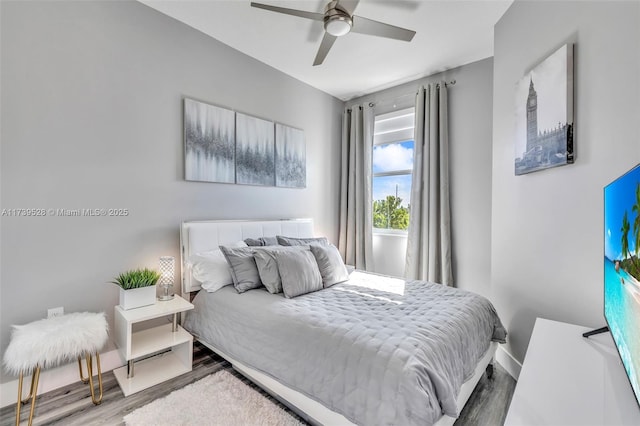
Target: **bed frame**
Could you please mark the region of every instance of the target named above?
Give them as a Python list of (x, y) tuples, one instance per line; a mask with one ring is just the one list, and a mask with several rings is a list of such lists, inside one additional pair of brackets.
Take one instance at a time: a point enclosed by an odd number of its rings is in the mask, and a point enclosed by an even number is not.
[[(191, 269), (186, 261), (191, 254), (217, 249), (219, 245), (232, 243), (249, 238), (269, 237), (280, 235), (302, 238), (314, 236), (312, 219), (285, 219), (281, 220), (235, 221), (190, 221), (182, 223), (180, 235), (181, 242), (182, 284), (183, 295), (200, 291), (200, 283), (192, 277)], [(264, 373), (245, 365), (229, 356), (208, 342), (197, 339), (204, 345), (231, 363), (233, 368), (287, 406), (311, 424), (328, 425), (354, 425), (346, 417), (329, 409), (318, 402), (297, 391), (290, 388)], [(460, 391), (457, 401), (458, 413), (463, 408), (485, 371), (491, 374), (493, 369), (493, 357), (497, 348), (497, 343), (492, 342), (491, 346), (478, 364), (471, 379), (464, 383)], [(444, 415), (435, 426), (452, 426), (456, 419)]]

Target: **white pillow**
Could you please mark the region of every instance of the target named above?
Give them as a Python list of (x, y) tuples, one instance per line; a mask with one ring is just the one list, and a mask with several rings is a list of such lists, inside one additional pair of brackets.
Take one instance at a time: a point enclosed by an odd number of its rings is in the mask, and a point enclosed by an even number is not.
[[(214, 292), (225, 286), (233, 284), (233, 280), (230, 269), (225, 257), (219, 248), (211, 251), (195, 253), (189, 257), (188, 262), (191, 266), (192, 276), (201, 283), (201, 287), (209, 292)], [(228, 247), (247, 247), (246, 243), (241, 241), (235, 243), (227, 244)]]

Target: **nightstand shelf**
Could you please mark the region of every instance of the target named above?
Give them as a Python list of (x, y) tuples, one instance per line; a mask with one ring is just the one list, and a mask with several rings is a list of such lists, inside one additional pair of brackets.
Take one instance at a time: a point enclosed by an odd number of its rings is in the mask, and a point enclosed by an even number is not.
[(179, 326), (177, 332), (172, 332), (172, 323), (137, 332), (133, 334), (133, 343), (130, 358), (133, 359), (143, 357), (151, 353), (156, 352), (171, 347), (177, 346), (184, 343), (192, 342), (193, 338), (186, 330)]
[[(125, 396), (135, 393), (190, 371), (192, 367), (193, 337), (177, 323), (177, 314), (192, 309), (194, 305), (177, 296), (169, 301), (158, 301), (154, 305), (128, 310), (124, 310), (117, 305), (115, 309), (115, 326), (116, 342), (121, 356), (128, 364), (113, 371)], [(172, 323), (157, 326), (134, 332), (132, 330), (135, 323), (163, 317), (173, 315)]]
[(191, 366), (185, 366), (174, 351), (169, 351), (135, 363), (135, 374), (133, 378), (127, 378), (127, 366), (122, 367), (114, 370), (114, 374), (125, 396), (141, 391), (170, 379), (191, 371)]

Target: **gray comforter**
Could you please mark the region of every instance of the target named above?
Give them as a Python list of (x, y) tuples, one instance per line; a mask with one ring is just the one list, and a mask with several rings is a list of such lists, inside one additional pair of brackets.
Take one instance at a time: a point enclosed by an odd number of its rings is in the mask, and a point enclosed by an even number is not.
[(486, 299), (473, 293), (426, 282), (409, 282), (356, 271), (346, 283), (291, 299), (259, 289), (238, 294), (231, 285), (214, 293), (200, 292), (194, 300), (195, 309), (186, 313), (185, 327), (195, 335), (249, 366), (262, 371), (360, 425), (427, 425), (435, 423), (442, 415), (457, 416), (456, 399), (461, 385), (472, 376), (475, 366), (489, 348), (491, 341), (505, 342), (506, 333), (491, 303)]

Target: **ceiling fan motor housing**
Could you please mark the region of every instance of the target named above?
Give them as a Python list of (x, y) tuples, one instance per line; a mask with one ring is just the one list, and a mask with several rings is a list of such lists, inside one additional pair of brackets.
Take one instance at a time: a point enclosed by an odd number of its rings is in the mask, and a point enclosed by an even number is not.
[(351, 15), (341, 6), (339, 5), (337, 1), (332, 1), (326, 6), (324, 18), (324, 29), (330, 34), (337, 37), (344, 35), (350, 32), (353, 23)]

